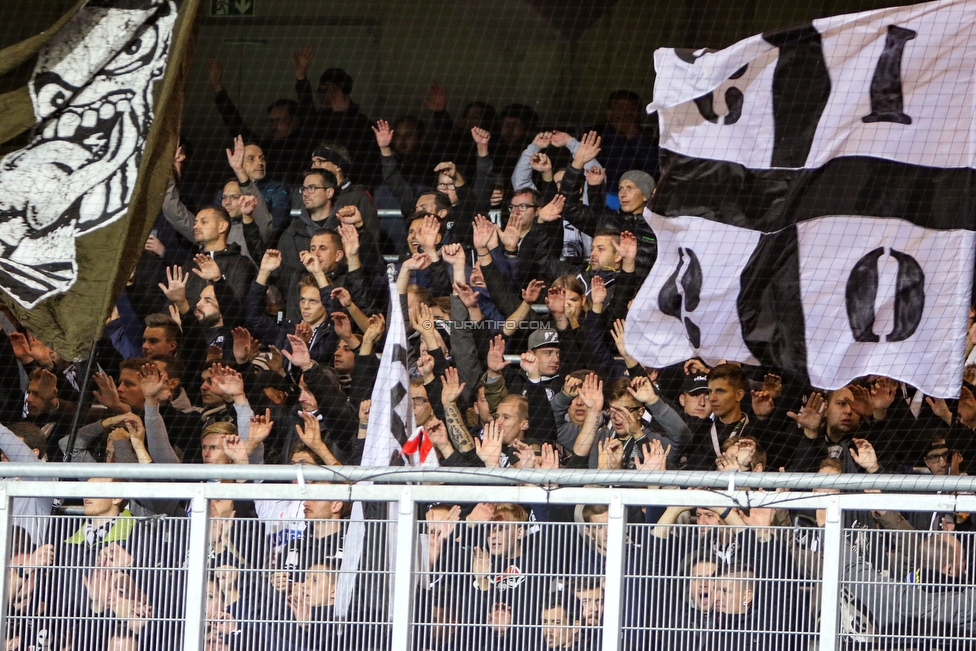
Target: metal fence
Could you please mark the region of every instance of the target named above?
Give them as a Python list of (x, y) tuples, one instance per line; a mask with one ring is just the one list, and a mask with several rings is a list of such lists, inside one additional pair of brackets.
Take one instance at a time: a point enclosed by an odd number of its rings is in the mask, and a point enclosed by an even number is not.
[[(956, 515), (976, 510), (972, 479), (852, 476), (602, 473), (615, 487), (572, 486), (595, 478), (556, 472), (562, 486), (510, 484), (536, 476), (524, 471), (427, 473), (455, 484), (398, 484), (418, 474), (384, 468), (386, 484), (338, 483), (328, 469), (283, 467), (253, 468), (52, 465), (45, 470), (5, 464), (5, 475), (124, 476), (223, 477), (224, 483), (7, 481), (0, 485), (0, 592), (8, 599), (0, 617), (8, 649), (208, 649), (368, 649), (460, 651), (470, 649), (971, 649), (976, 639), (976, 588), (973, 581), (976, 539), (971, 531), (953, 531)], [(25, 516), (25, 499), (81, 498), (83, 515)], [(358, 571), (342, 566), (353, 545), (348, 510), (353, 499), (367, 502)], [(173, 516), (136, 517), (164, 499), (185, 501)], [(754, 491), (735, 486), (771, 482), (818, 487), (814, 490)], [(647, 485), (694, 483), (708, 490), (646, 489)], [(854, 490), (881, 485), (916, 493), (866, 493)], [(348, 476), (378, 479), (376, 470), (349, 468)], [(267, 483), (225, 481), (233, 476)], [(941, 522), (941, 532), (922, 531)]]

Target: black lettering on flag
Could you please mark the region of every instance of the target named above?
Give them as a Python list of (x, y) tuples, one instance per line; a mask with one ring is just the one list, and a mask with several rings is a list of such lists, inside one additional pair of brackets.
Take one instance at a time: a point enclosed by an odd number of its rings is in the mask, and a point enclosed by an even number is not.
[[(855, 265), (847, 281), (845, 293), (848, 318), (855, 341), (863, 343), (880, 343), (880, 336), (874, 332), (875, 306), (879, 285), (878, 262), (886, 251), (882, 246), (864, 255)], [(888, 342), (901, 342), (912, 336), (921, 322), (925, 303), (924, 288), (924, 272), (916, 259), (905, 253), (892, 249), (888, 251), (898, 264), (894, 310), (895, 324), (892, 331), (884, 338)]]
[(390, 423), (391, 433), (394, 437), (401, 447), (406, 443), (407, 439), (406, 432), (406, 428), (404, 423), (396, 412), (397, 411), (391, 409), (390, 417), (391, 419)]
[(861, 119), (866, 123), (888, 122), (907, 125), (912, 124), (912, 118), (904, 113), (901, 70), (902, 59), (906, 43), (916, 38), (917, 31), (890, 24), (884, 48), (877, 65), (870, 86), (871, 113)]
[[(729, 111), (722, 118), (714, 111), (714, 91), (693, 100), (694, 101), (702, 117), (712, 123), (718, 124), (720, 119), (722, 120), (721, 124), (726, 125), (734, 124), (741, 118), (744, 102), (744, 95), (741, 90), (735, 87), (729, 87), (724, 94), (724, 98)], [(737, 79), (743, 76), (749, 66), (743, 66), (728, 79)]]
[(779, 49), (772, 85), (772, 100), (774, 124), (774, 142), (771, 167), (799, 168), (804, 166), (810, 151), (819, 121), (827, 104), (831, 88), (830, 76), (824, 59), (821, 34), (809, 23), (763, 34), (763, 39)]
[[(678, 248), (679, 261), (675, 270), (659, 292), (658, 303), (661, 312), (683, 321), (690, 341), (695, 349), (701, 347), (701, 332), (699, 327), (687, 316), (682, 317), (682, 301), (686, 313), (693, 312), (699, 305), (703, 279), (703, 275), (700, 263), (695, 253), (690, 248)], [(682, 268), (685, 264), (685, 253), (688, 257), (688, 263), (683, 276), (681, 274)], [(678, 292), (678, 278), (680, 274), (682, 292)]]
[(393, 361), (406, 365), (408, 360), (407, 351), (403, 346), (399, 344), (395, 344), (393, 348)]

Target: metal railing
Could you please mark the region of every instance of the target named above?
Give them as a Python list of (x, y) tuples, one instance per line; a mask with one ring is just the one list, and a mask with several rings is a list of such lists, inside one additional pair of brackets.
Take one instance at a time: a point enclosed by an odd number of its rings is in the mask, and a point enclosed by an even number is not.
[[(976, 478), (954, 477), (614, 471), (445, 469), (421, 472), (408, 469), (54, 464), (3, 464), (4, 476), (41, 479), (0, 483), (0, 593), (8, 600), (0, 612), (0, 631), (36, 644), (40, 633), (50, 648), (147, 648), (390, 649), (571, 648), (615, 650), (626, 648), (765, 649), (918, 648), (917, 640), (939, 640), (942, 648), (967, 648), (974, 634), (973, 535), (864, 529), (864, 520), (894, 509), (935, 514), (976, 512)], [(89, 515), (111, 506), (111, 498), (126, 498), (131, 506), (162, 500), (186, 500), (186, 517), (106, 518), (17, 515), (26, 498), (88, 498), (84, 508)], [(383, 513), (365, 523), (364, 552), (350, 610), (340, 617), (334, 593), (344, 571), (337, 550), (349, 547), (341, 506), (355, 500), (379, 504)], [(698, 525), (665, 517), (661, 525), (644, 524), (641, 509), (700, 510)], [(521, 504), (543, 521), (524, 522), (508, 507), (477, 511), (466, 521), (451, 505)], [(765, 519), (778, 508), (794, 516), (790, 527)], [(46, 481), (55, 478), (115, 478), (126, 482)], [(713, 524), (734, 512), (749, 522)], [(253, 499), (258, 513), (232, 512)], [(577, 505), (605, 505), (588, 512)], [(42, 537), (51, 547), (31, 542)]]

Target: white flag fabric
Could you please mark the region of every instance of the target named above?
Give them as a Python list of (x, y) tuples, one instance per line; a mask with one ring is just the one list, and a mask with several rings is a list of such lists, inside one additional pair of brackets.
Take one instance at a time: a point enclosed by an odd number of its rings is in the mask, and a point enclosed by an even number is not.
[[(387, 320), (387, 332), (381, 361), (371, 398), (368, 426), (361, 466), (388, 467), (398, 455), (406, 465), (438, 466), (437, 458), (423, 428), (413, 428), (414, 414), (409, 390), (408, 349), (406, 329), (396, 284), (389, 282), (390, 304)], [(347, 618), (355, 589), (356, 577), (362, 555), (366, 529), (362, 502), (355, 502), (344, 541), (343, 556), (335, 602), (336, 615), (341, 619)], [(390, 550), (396, 534), (395, 524), (388, 525)], [(392, 565), (394, 555), (389, 556)]]
[(832, 17), (748, 38), (722, 51), (665, 49), (654, 53), (657, 75), (652, 109), (660, 112), (662, 175), (645, 215), (658, 238), (658, 258), (628, 314), (627, 345), (631, 355), (649, 366), (662, 367), (696, 356), (761, 364), (791, 372), (821, 389), (835, 389), (864, 374), (883, 374), (920, 388), (927, 395), (958, 398), (974, 266), (976, 131), (972, 128), (976, 91), (976, 1), (941, 1)]

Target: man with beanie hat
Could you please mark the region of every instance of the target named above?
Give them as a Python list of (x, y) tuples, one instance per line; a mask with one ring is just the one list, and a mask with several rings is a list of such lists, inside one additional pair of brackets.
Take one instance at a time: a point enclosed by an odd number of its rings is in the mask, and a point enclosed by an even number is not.
[[(631, 170), (621, 175), (618, 190), (620, 208), (619, 212), (582, 205), (580, 198), (580, 185), (583, 181), (583, 169), (601, 152), (601, 139), (594, 130), (583, 136), (571, 163), (567, 166), (560, 191), (567, 199), (561, 216), (571, 224), (592, 237), (598, 229), (614, 229), (622, 233), (627, 232), (634, 234), (637, 241), (637, 253), (634, 272), (638, 286), (653, 266), (657, 253), (656, 236), (644, 218), (643, 212), (653, 193), (655, 182), (651, 175), (641, 170)], [(596, 197), (598, 188), (590, 195)]]

